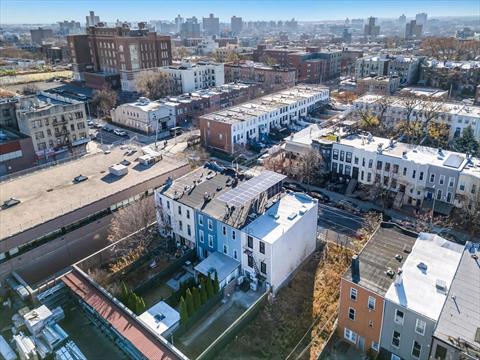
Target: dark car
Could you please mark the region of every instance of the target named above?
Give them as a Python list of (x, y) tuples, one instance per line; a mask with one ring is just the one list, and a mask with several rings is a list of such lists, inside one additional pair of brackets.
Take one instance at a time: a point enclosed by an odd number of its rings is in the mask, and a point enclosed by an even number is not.
[(17, 199), (11, 198), (5, 201), (4, 202), (1, 207), (2, 209), (6, 209), (14, 206), (19, 204), (21, 201)]
[(88, 180), (88, 177), (83, 175), (78, 175), (80, 176), (76, 176), (73, 181), (74, 181), (75, 184)]
[(330, 200), (329, 196), (319, 191), (310, 191), (308, 194), (312, 197), (319, 200), (320, 201), (324, 203), (326, 203), (330, 201)]
[(107, 125), (106, 124), (103, 128), (103, 130), (109, 132), (113, 132), (114, 130), (113, 128)]
[(284, 182), (283, 185), (284, 188), (292, 191), (301, 192), (305, 192), (306, 190), (306, 188), (296, 183)]

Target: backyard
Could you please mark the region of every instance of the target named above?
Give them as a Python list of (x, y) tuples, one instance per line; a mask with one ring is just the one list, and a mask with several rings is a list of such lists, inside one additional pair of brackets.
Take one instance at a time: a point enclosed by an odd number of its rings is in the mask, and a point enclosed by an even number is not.
[(316, 359), (333, 328), (337, 310), (339, 297), (339, 286), (341, 274), (349, 267), (352, 251), (349, 249), (330, 244), (315, 252), (304, 264), (295, 275), (288, 285), (281, 289), (278, 295), (268, 304), (261, 311), (236, 337), (231, 343), (227, 345), (217, 359), (264, 358), (276, 359), (297, 358), (308, 359)]

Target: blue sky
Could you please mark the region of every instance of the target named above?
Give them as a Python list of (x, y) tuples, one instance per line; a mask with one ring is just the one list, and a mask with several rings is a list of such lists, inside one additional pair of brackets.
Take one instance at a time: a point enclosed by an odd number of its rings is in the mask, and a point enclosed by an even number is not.
[(194, 15), (200, 18), (207, 15), (211, 12), (220, 17), (221, 21), (228, 21), (232, 15), (242, 16), (246, 20), (252, 20), (289, 19), (293, 17), (301, 21), (324, 20), (331, 20), (348, 18), (365, 18), (369, 16), (386, 17), (397, 17), (404, 13), (409, 18), (419, 12), (427, 12), (430, 17), (437, 16), (452, 16), (475, 15), (480, 16), (480, 0), (373, 0), (369, 1), (359, 0), (255, 0), (216, 0), (212, 1), (190, 0), (95, 0), (0, 0), (0, 23), (51, 23), (62, 20), (76, 20), (84, 23), (89, 10), (94, 10), (103, 21), (128, 20), (134, 21), (141, 20), (173, 19), (178, 13), (187, 18)]

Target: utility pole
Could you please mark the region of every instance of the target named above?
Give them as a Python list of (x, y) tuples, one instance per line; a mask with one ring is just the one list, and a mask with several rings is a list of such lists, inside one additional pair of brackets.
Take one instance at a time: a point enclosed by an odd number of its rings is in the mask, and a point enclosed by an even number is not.
[(156, 124), (155, 141), (155, 149), (157, 150), (158, 133), (158, 122), (156, 116), (156, 114), (153, 114), (153, 118)]

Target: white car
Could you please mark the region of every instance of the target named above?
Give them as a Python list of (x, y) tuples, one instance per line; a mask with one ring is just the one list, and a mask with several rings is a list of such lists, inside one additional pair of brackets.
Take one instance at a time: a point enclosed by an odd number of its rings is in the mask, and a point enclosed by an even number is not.
[(114, 132), (116, 135), (124, 137), (128, 135), (125, 131), (118, 129), (114, 129)]
[(264, 154), (258, 158), (257, 162), (259, 163), (257, 164), (263, 164), (265, 160), (267, 160), (270, 156), (270, 154), (266, 153)]

